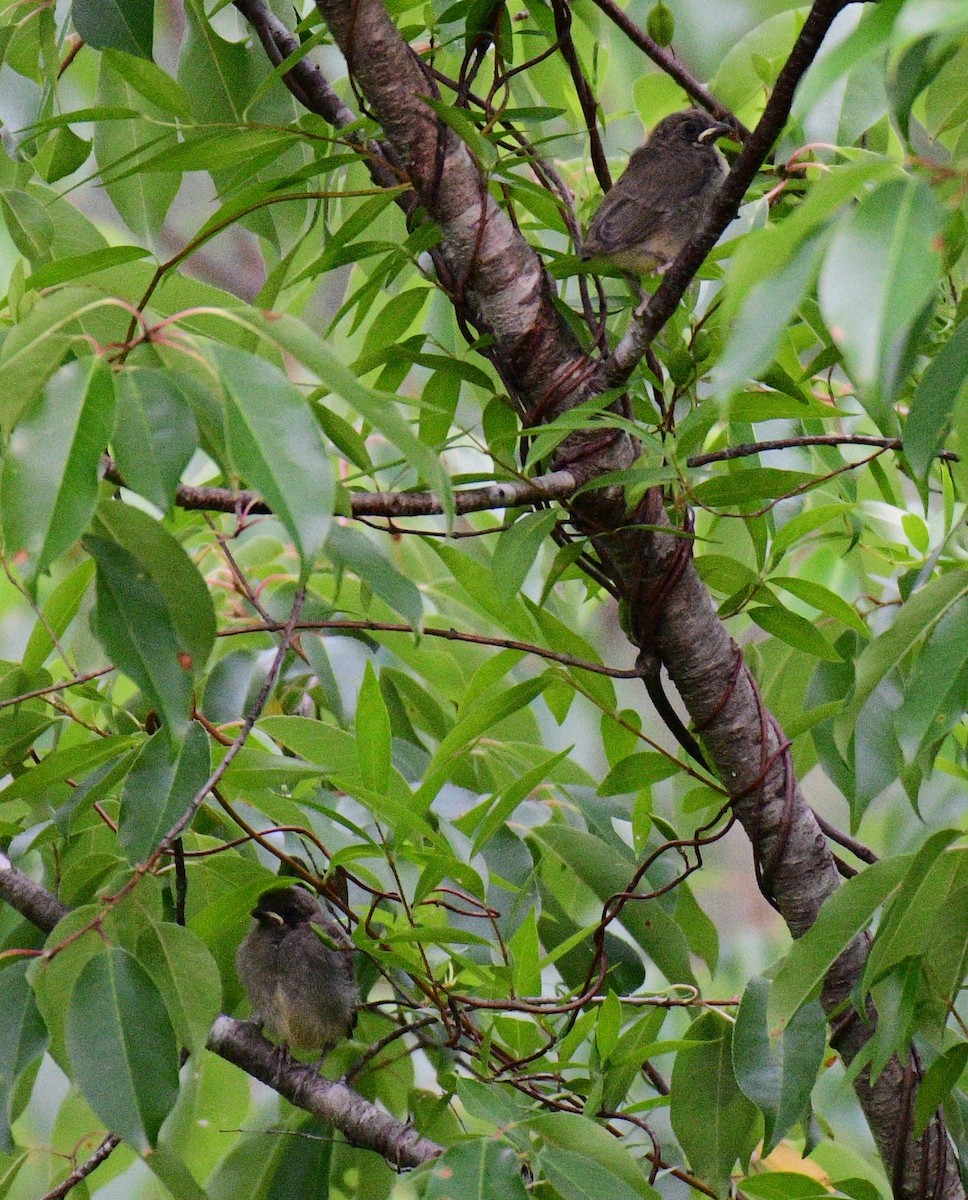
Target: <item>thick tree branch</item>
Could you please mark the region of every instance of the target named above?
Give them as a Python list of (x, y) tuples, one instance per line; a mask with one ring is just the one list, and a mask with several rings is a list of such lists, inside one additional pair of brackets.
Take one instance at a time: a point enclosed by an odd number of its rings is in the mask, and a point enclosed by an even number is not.
[[(238, 1021), (223, 1015), (215, 1020), (208, 1038), (207, 1048), (278, 1091), (295, 1105), (324, 1119), (340, 1130), (351, 1144), (380, 1154), (397, 1169), (415, 1167), (438, 1156), (444, 1148), (419, 1134), (412, 1126), (404, 1124), (339, 1081), (325, 1079), (312, 1067), (294, 1061), (264, 1038), (252, 1022)], [(0, 851), (0, 897), (47, 934), (70, 910), (64, 903), (17, 868)]]
[[(583, 482), (576, 471), (562, 470), (529, 479), (501, 481), (475, 488), (468, 488), (454, 493), (454, 510), (457, 515), (480, 511), (511, 508), (569, 499)], [(351, 516), (358, 517), (411, 518), (444, 514), (445, 508), (440, 496), (428, 492), (349, 492)], [(198, 487), (181, 484), (176, 489), (175, 502), (182, 509), (254, 515), (271, 514), (271, 510), (256, 491), (214, 487)], [(105, 478), (119, 486), (126, 486), (124, 479), (111, 457), (104, 455)]]
[(431, 1160), (443, 1152), (442, 1146), (420, 1135), (414, 1127), (401, 1122), (360, 1095), (341, 1081), (333, 1081), (321, 1076), (313, 1066), (298, 1063), (279, 1053), (279, 1048), (266, 1040), (252, 1022), (234, 1020), (224, 1015), (217, 1018), (209, 1034), (207, 1048), (273, 1088), (293, 1104), (320, 1117), (339, 1129), (351, 1144), (378, 1153), (397, 1169), (413, 1168)]

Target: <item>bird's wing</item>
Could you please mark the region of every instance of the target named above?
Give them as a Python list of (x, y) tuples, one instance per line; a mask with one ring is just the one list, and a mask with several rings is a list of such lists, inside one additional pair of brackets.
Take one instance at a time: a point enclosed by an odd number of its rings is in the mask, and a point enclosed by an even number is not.
[(674, 161), (667, 155), (655, 155), (637, 161), (637, 154), (649, 154), (646, 148), (634, 154), (626, 171), (606, 195), (590, 226), (585, 245), (588, 251), (610, 253), (625, 247), (646, 243), (663, 228), (671, 215), (690, 205), (708, 181), (701, 165), (691, 162), (687, 156), (677, 156)]

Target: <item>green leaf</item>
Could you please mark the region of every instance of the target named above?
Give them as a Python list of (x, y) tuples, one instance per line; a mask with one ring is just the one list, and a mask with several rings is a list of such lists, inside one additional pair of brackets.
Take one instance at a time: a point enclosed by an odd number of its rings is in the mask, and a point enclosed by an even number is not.
[(134, 246), (115, 246), (73, 256), (62, 256), (33, 270), (26, 282), (26, 286), (38, 292), (73, 279), (95, 274), (148, 256), (150, 252)]
[(19, 252), (32, 263), (46, 261), (50, 255), (55, 229), (47, 208), (32, 194), (19, 189), (0, 189), (0, 210), (3, 214), (5, 229)]
[(426, 812), (440, 788), (449, 776), (456, 760), (491, 727), (531, 703), (547, 687), (551, 677), (547, 673), (513, 686), (496, 696), (477, 704), (461, 718), (439, 745), (425, 773), (422, 785), (413, 796), (413, 808), (422, 814)]
[(38, 395), (45, 382), (58, 368), (69, 347), (72, 336), (80, 332), (78, 318), (95, 307), (106, 304), (102, 295), (90, 288), (66, 288), (41, 297), (27, 316), (10, 330), (0, 348), (0, 370), (5, 378), (17, 380), (17, 388), (5, 388), (0, 394), (0, 427), (6, 435), (11, 431), (32, 399)]
[(107, 533), (115, 542), (138, 560), (140, 573), (152, 582), (161, 594), (165, 608), (176, 631), (180, 650), (189, 657), (180, 663), (184, 670), (200, 678), (215, 641), (216, 622), (211, 597), (202, 577), (184, 549), (160, 523), (138, 509), (113, 501), (103, 503), (98, 511), (95, 534)]
[(473, 155), (483, 170), (490, 170), (496, 163), (496, 149), (479, 131), (465, 108), (458, 108), (423, 95), (424, 100), (445, 125), (451, 128), (464, 143)]
[(424, 1200), (527, 1200), (528, 1193), (523, 1181), (521, 1165), (513, 1148), (493, 1138), (474, 1138), (451, 1147), (430, 1166)]
[(915, 392), (903, 433), (904, 450), (916, 475), (925, 478), (937, 452), (942, 444), (955, 402), (968, 376), (968, 320), (965, 320), (951, 333), (938, 353), (928, 365)]
[[(539, 784), (549, 777), (555, 766), (568, 756), (570, 750), (566, 749), (556, 754), (543, 757), (531, 770), (526, 772), (490, 801), (486, 801), (455, 823), (465, 833), (476, 831), (470, 857), (474, 857), (505, 822), (508, 818)], [(486, 814), (481, 818), (482, 811)]]
[(113, 662), (141, 688), (150, 703), (158, 709), (171, 737), (180, 738), (187, 728), (192, 700), (192, 657), (184, 651), (164, 594), (154, 579), (145, 573), (138, 558), (116, 542), (90, 535), (84, 542), (97, 564), (97, 603), (91, 627)]
[[(532, 837), (555, 852), (563, 862), (603, 903), (612, 896), (626, 890), (636, 869), (636, 860), (631, 851), (621, 852), (593, 834), (561, 823), (549, 823), (533, 830)], [(671, 983), (695, 984), (689, 957), (689, 950), (683, 932), (657, 899), (645, 901), (628, 901), (622, 910), (620, 920), (631, 936)], [(647, 879), (640, 884), (640, 891), (647, 892), (650, 886)]]
[(154, 1145), (162, 1124), (178, 1096), (178, 1057), (175, 1036), (158, 988), (132, 955), (116, 947), (97, 952), (83, 968), (71, 995), (67, 1017), (67, 1045), (76, 1083), (98, 1117), (139, 1151)]
[(291, 355), (315, 373), (322, 383), (340, 396), (401, 452), (401, 456), (418, 472), (420, 479), (440, 496), (446, 516), (453, 517), (453, 495), (450, 477), (436, 454), (419, 440), (408, 423), (388, 401), (387, 397), (361, 383), (351, 371), (323, 346), (318, 335), (301, 322), (287, 315), (272, 314), (272, 318), (250, 311), (246, 316), (246, 323), (256, 332)]
[(218, 968), (208, 948), (197, 935), (185, 927), (165, 922), (150, 924), (137, 940), (137, 958), (160, 992), (179, 1043), (198, 1055), (203, 1051), (212, 1023), (218, 1014), (222, 1003), (222, 986)]
[(751, 979), (744, 993), (738, 1014), (733, 1039), (733, 1063), (737, 1084), (743, 1092), (762, 1112), (765, 1124), (763, 1154), (764, 1158), (776, 1147), (798, 1120), (802, 1121), (809, 1108), (811, 1091), (821, 1067), (826, 1043), (826, 1022), (819, 1002), (813, 1002), (802, 1007), (784, 1030), (776, 1049), (772, 1046), (767, 1023), (767, 1003), (771, 982), (762, 976)]
[(918, 1088), (914, 1110), (914, 1137), (920, 1137), (937, 1110), (944, 1104), (957, 1084), (968, 1062), (968, 1042), (959, 1042), (940, 1055), (926, 1070)]
[(740, 1090), (733, 1072), (730, 1023), (718, 1014), (710, 1012), (699, 1017), (689, 1028), (685, 1037), (695, 1045), (682, 1047), (676, 1057), (672, 1075), (670, 1117), (672, 1126), (693, 1170), (724, 1196), (728, 1193), (730, 1174), (737, 1158), (747, 1159), (755, 1143), (756, 1109)]
[[(582, 1115), (559, 1112), (541, 1114), (529, 1119), (527, 1123), (546, 1142), (540, 1158), (542, 1169), (554, 1186), (566, 1200), (654, 1200), (658, 1194), (648, 1182), (639, 1165), (624, 1146), (596, 1122)], [(593, 1190), (589, 1190), (595, 1179), (598, 1183)]]
[(806, 239), (790, 259), (746, 291), (726, 347), (712, 374), (711, 381), (714, 391), (725, 397), (755, 377), (770, 364), (804, 295), (814, 279), (826, 239), (819, 234)]
[(211, 769), (211, 758), (208, 734), (202, 726), (192, 720), (183, 741), (176, 745), (161, 731), (149, 738), (129, 771), (122, 794), (119, 822), (119, 840), (129, 862), (134, 865), (146, 860), (186, 810), (209, 776)]
[(835, 724), (835, 741), (842, 754), (847, 754), (850, 741), (864, 708), (878, 684), (904, 657), (919, 640), (925, 636), (944, 615), (968, 593), (968, 575), (963, 571), (954, 570), (930, 580), (906, 601), (892, 626), (869, 643), (856, 660), (856, 682), (853, 697)]
[(778, 587), (802, 600), (819, 611), (827, 614), (847, 626), (854, 629), (866, 639), (871, 635), (867, 626), (852, 606), (830, 589), (810, 580), (791, 577), (772, 576), (769, 580), (770, 585)]
[(629, 794), (676, 775), (679, 769), (676, 763), (665, 755), (650, 751), (634, 753), (623, 758), (617, 762), (598, 788), (598, 795), (603, 796)]
[(105, 107), (131, 110), (138, 115), (131, 118), (97, 122), (94, 132), (94, 149), (104, 188), (126, 224), (139, 237), (146, 238), (160, 229), (181, 184), (181, 175), (175, 172), (149, 174), (128, 170), (117, 173), (120, 166), (129, 167), (149, 154), (176, 150), (178, 140), (167, 113), (151, 104), (116, 69), (116, 59), (102, 55), (99, 64), (97, 101)]
[(890, 181), (869, 194), (843, 221), (829, 245), (819, 279), (818, 297), (825, 321), (868, 410), (882, 431), (889, 436), (895, 430), (887, 410), (901, 381), (906, 339), (919, 316), (935, 294), (941, 263), (936, 243), (944, 216), (932, 190), (921, 180)]
[(116, 49), (147, 59), (152, 58), (154, 0), (73, 0), (71, 14), (76, 29), (85, 42), (95, 49)]
[(4, 801), (34, 797), (55, 785), (65, 783), (68, 779), (94, 770), (101, 764), (121, 754), (135, 743), (134, 737), (106, 737), (95, 741), (82, 743), (51, 751), (37, 765), (26, 771), (5, 786), (2, 793)]
[(895, 723), (906, 760), (923, 762), (930, 767), (932, 752), (956, 725), (964, 713), (968, 665), (968, 600), (962, 598), (938, 622), (921, 652), (907, 681), (902, 702), (895, 715)]
[(391, 729), (389, 716), (372, 663), (367, 661), (358, 696), (355, 722), (356, 744), (361, 776), (366, 787), (385, 794), (389, 785), (391, 761)]
[(907, 876), (884, 914), (866, 961), (862, 986), (865, 994), (889, 971), (907, 959), (930, 952), (930, 943), (926, 940), (932, 929), (924, 914), (943, 911), (965, 883), (958, 876), (964, 869), (968, 856), (965, 851), (945, 852), (950, 844), (959, 834), (956, 830), (946, 829), (933, 834), (917, 852)]
[(817, 477), (807, 472), (757, 467), (742, 467), (709, 479), (696, 486), (693, 493), (702, 504), (712, 507), (725, 507), (756, 502), (788, 496), (816, 481)]
[(119, 375), (117, 425), (112, 441), (118, 467), (127, 486), (147, 499), (164, 512), (169, 512), (181, 476), (197, 446), (198, 434), (191, 406), (176, 382), (163, 370), (133, 369)]
[(500, 535), (494, 553), (492, 567), (499, 599), (504, 603), (510, 603), (518, 593), (528, 572), (537, 561), (540, 549), (556, 525), (559, 516), (553, 511), (538, 511), (523, 515)]
[(809, 930), (793, 944), (777, 973), (770, 991), (768, 1006), (768, 1023), (770, 1028), (785, 1025), (802, 1006), (818, 992), (828, 969), (855, 937), (867, 927), (876, 911), (898, 885), (911, 864), (912, 855), (883, 859), (842, 884), (825, 901), (816, 920)]
[(841, 661), (841, 656), (835, 649), (811, 623), (803, 617), (778, 605), (755, 607), (748, 610), (749, 618), (766, 631), (796, 649), (814, 656), (836, 662)]
[(395, 568), (371, 539), (358, 531), (345, 526), (333, 526), (326, 550), (335, 563), (352, 571), (369, 589), (418, 631), (423, 621), (423, 602), (421, 594), (415, 583)]
[(42, 1055), (48, 1044), (48, 1033), (25, 975), (26, 964), (15, 963), (0, 973), (0, 1009), (6, 1016), (0, 1024), (0, 1150), (7, 1151), (13, 1148), (14, 1143), (10, 1135), (10, 1125), (14, 1115), (11, 1109), (16, 1083), (20, 1075)]
[[(644, 1194), (599, 1164), (591, 1160), (582, 1152), (573, 1151), (559, 1146), (552, 1146), (541, 1152), (538, 1160), (541, 1171), (563, 1200), (599, 1200), (606, 1194), (610, 1200), (638, 1200)], [(650, 1188), (648, 1193), (655, 1198), (659, 1193)]]
[(672, 44), (675, 32), (675, 22), (673, 14), (663, 0), (659, 0), (649, 11), (647, 22), (647, 30), (649, 35), (659, 46), (666, 47)]
[(62, 128), (54, 131), (39, 150), (33, 161), (35, 168), (46, 183), (54, 183), (78, 170), (89, 157), (92, 146), (91, 141), (80, 137), (70, 128)]
[(27, 580), (32, 581), (75, 543), (88, 525), (97, 505), (100, 459), (114, 426), (114, 390), (110, 369), (99, 358), (93, 357), (67, 364), (48, 382), (43, 397), (13, 431), (4, 461), (0, 486), (3, 531), (8, 554), (19, 564)]
[(213, 351), (227, 398), (226, 423), (230, 455), (240, 476), (260, 493), (293, 538), (306, 572), (321, 550), (329, 531), (335, 498), (332, 476), (319, 428), (303, 398), (281, 372), (260, 357), (226, 346), (216, 346)]
[(600, 1006), (595, 1031), (595, 1042), (601, 1062), (605, 1063), (611, 1055), (618, 1042), (622, 1024), (622, 1014), (621, 1003), (615, 992), (610, 989), (603, 1004)]
[[(183, 90), (174, 79), (152, 61), (150, 55), (146, 58), (111, 49), (104, 49), (102, 56), (116, 73), (136, 92), (159, 110), (187, 120), (191, 118), (191, 109)], [(154, 0), (141, 0), (146, 5)]]

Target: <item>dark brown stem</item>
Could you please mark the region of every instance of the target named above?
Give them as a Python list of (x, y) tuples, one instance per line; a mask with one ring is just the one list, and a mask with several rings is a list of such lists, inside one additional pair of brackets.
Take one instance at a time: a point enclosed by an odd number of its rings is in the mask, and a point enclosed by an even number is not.
[(41, 1200), (61, 1200), (76, 1186), (89, 1176), (100, 1164), (104, 1162), (121, 1142), (121, 1138), (116, 1134), (111, 1133), (107, 1135), (84, 1163), (80, 1164), (58, 1185), (44, 1196)]
[(625, 11), (612, 0), (593, 0), (597, 7), (611, 19), (633, 43), (670, 77), (677, 82), (690, 97), (720, 120), (727, 122), (735, 128), (741, 140), (745, 141), (750, 131), (736, 119), (733, 113), (705, 88), (671, 52), (660, 46), (631, 20)]
[[(850, 445), (869, 446), (899, 451), (904, 448), (900, 438), (888, 438), (865, 435), (833, 435), (810, 435), (748, 443), (690, 457), (686, 465), (690, 468), (697, 468), (717, 461), (728, 461), (765, 452), (814, 445)], [(940, 451), (937, 457), (956, 462), (958, 457), (954, 452)]]
[(720, 236), (735, 216), (749, 187), (787, 121), (798, 83), (815, 58), (833, 21), (852, 0), (817, 0), (810, 11), (790, 55), (782, 67), (760, 121), (747, 139), (719, 192), (707, 211), (700, 227), (673, 262), (639, 320), (635, 322), (611, 356), (603, 361), (598, 383), (603, 389), (623, 386), (649, 345), (674, 312), (689, 284)]

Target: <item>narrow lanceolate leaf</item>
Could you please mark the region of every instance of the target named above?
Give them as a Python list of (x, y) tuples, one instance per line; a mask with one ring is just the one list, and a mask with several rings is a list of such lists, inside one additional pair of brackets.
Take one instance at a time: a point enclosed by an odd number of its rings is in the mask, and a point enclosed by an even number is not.
[(39, 1057), (47, 1047), (48, 1033), (25, 975), (26, 964), (22, 961), (0, 972), (0, 1011), (5, 1015), (0, 1024), (0, 1150), (7, 1152), (15, 1145), (10, 1137), (11, 1105), (16, 1081), (21, 1072)]
[(510, 1146), (492, 1138), (477, 1138), (451, 1147), (432, 1165), (424, 1200), (527, 1200), (528, 1195), (522, 1176), (521, 1165), (514, 1150)]
[(138, 939), (137, 957), (161, 993), (180, 1045), (198, 1053), (203, 1049), (212, 1023), (218, 1014), (222, 1000), (221, 978), (213, 956), (203, 941), (189, 929), (169, 922), (163, 922), (147, 927)]
[(436, 453), (419, 439), (409, 424), (387, 400), (386, 396), (366, 386), (333, 354), (323, 346), (321, 339), (304, 324), (290, 315), (246, 313), (246, 322), (267, 340), (283, 349), (316, 374), (322, 383), (340, 396), (401, 452), (402, 456), (418, 474), (422, 483), (439, 494), (447, 517), (453, 517), (453, 492), (450, 477)]
[(335, 493), (330, 467), (319, 428), (304, 400), (281, 372), (257, 356), (224, 346), (215, 350), (226, 397), (226, 426), (230, 453), (236, 470), (244, 482), (259, 491), (293, 539), (307, 571), (326, 540), (334, 507)]
[(0, 433), (9, 433), (48, 379), (59, 367), (71, 343), (71, 337), (80, 332), (79, 317), (110, 302), (100, 293), (91, 288), (74, 287), (62, 289), (40, 297), (27, 316), (9, 330), (0, 349), (0, 374), (4, 380), (16, 380), (16, 387), (8, 386), (0, 390)]
[(903, 435), (904, 449), (916, 474), (922, 478), (926, 475), (936, 453), (940, 447), (950, 421), (955, 402), (968, 376), (968, 321), (963, 321), (948, 339), (926, 369), (914, 395)]
[(179, 480), (197, 446), (198, 432), (189, 401), (163, 370), (135, 369), (120, 375), (118, 394), (118, 420), (112, 443), (118, 465), (126, 485), (166, 512), (170, 509)]
[(16, 427), (11, 436), (0, 481), (0, 507), (6, 551), (30, 581), (43, 572), (79, 538), (88, 525), (97, 505), (99, 460), (111, 434), (114, 421), (114, 390), (109, 368), (95, 357), (67, 364), (49, 381), (41, 399)]
[(727, 397), (769, 365), (780, 344), (789, 323), (813, 278), (824, 246), (824, 237), (815, 235), (804, 242), (789, 259), (771, 274), (756, 283), (747, 291), (725, 350), (712, 375), (712, 385), (719, 396)]
[[(534, 831), (534, 838), (561, 858), (566, 867), (604, 902), (617, 893), (625, 891), (636, 869), (636, 860), (631, 850), (621, 851), (593, 834), (559, 822), (548, 822)], [(671, 983), (695, 985), (686, 938), (681, 928), (656, 899), (647, 901), (629, 901), (623, 909), (619, 919), (630, 935)], [(648, 892), (650, 885), (643, 880), (640, 890)]]
[(367, 661), (363, 681), (359, 692), (355, 721), (357, 752), (362, 779), (365, 786), (380, 793), (385, 793), (389, 784), (391, 760), (391, 728), (389, 714), (371, 663)]
[(186, 810), (208, 777), (211, 769), (211, 759), (208, 735), (198, 723), (192, 722), (183, 741), (174, 746), (164, 733), (157, 733), (147, 741), (131, 769), (123, 788), (120, 815), (119, 839), (129, 862), (134, 865), (146, 859)]
[(738, 1087), (761, 1111), (764, 1118), (764, 1155), (769, 1154), (798, 1120), (803, 1120), (809, 1111), (811, 1091), (822, 1063), (826, 1040), (826, 1025), (821, 1005), (816, 1001), (804, 1006), (793, 1018), (775, 1046), (771, 1043), (767, 1021), (767, 1006), (770, 984), (763, 976), (750, 981), (743, 996), (733, 1036), (733, 1064)]
[(551, 677), (546, 675), (530, 679), (509, 688), (498, 696), (477, 705), (455, 725), (439, 745), (420, 788), (414, 795), (414, 808), (421, 813), (425, 812), (450, 773), (456, 759), (489, 728), (531, 703), (549, 684)]
[(160, 992), (136, 959), (124, 949), (110, 948), (96, 954), (85, 965), (72, 992), (67, 1017), (67, 1047), (76, 1082), (92, 1109), (108, 1128), (116, 1132), (141, 1152), (154, 1145), (162, 1124), (178, 1095), (178, 1046)]
[(192, 695), (192, 676), (183, 662), (177, 630), (163, 595), (154, 580), (144, 574), (137, 558), (115, 542), (91, 536), (84, 543), (97, 562), (97, 604), (92, 620), (92, 628), (111, 660), (140, 687), (151, 705), (157, 708), (172, 737), (180, 737), (188, 724)]
[(887, 972), (909, 958), (931, 953), (931, 924), (926, 915), (946, 910), (965, 883), (965, 868), (968, 863), (968, 853), (963, 849), (948, 851), (951, 842), (959, 836), (957, 830), (945, 829), (932, 834), (920, 848), (914, 858), (907, 876), (884, 914), (868, 955), (861, 987), (865, 994)]
[(395, 568), (373, 541), (354, 529), (344, 526), (331, 529), (327, 549), (328, 556), (339, 566), (356, 574), (369, 590), (418, 629), (423, 621), (423, 602), (420, 590), (413, 581)]
[(40, 669), (55, 646), (55, 639), (60, 638), (75, 616), (94, 576), (94, 564), (86, 558), (53, 589), (44, 606), (42, 618), (38, 618), (31, 633), (24, 651), (22, 664), (25, 671), (30, 672)]
[(106, 534), (136, 559), (142, 574), (149, 579), (161, 595), (165, 609), (176, 632), (182, 668), (198, 676), (203, 670), (214, 643), (216, 624), (210, 594), (202, 577), (184, 549), (160, 523), (138, 509), (112, 501), (101, 505), (97, 515), (97, 526), (93, 532), (99, 536)]
[[(94, 151), (105, 189), (129, 228), (142, 239), (160, 228), (182, 181), (178, 172), (145, 174), (130, 171), (131, 165), (150, 154), (178, 146), (177, 135), (167, 120), (167, 114), (150, 103), (125, 79), (115, 71), (112, 61), (103, 55), (100, 61), (97, 98), (99, 105), (131, 110), (135, 115), (128, 119), (97, 122), (94, 132)], [(122, 176), (114, 178), (120, 168)]]
[(154, 0), (73, 0), (72, 16), (75, 27), (86, 44), (96, 49), (115, 49), (148, 59), (152, 56)]
[(786, 1022), (818, 991), (828, 969), (856, 935), (866, 928), (874, 914), (898, 884), (911, 863), (911, 856), (899, 856), (878, 862), (844, 883), (826, 900), (814, 924), (804, 936), (795, 941), (774, 980), (768, 1003), (768, 1022), (771, 1029)]
[(968, 1061), (968, 1043), (960, 1042), (951, 1047), (929, 1066), (919, 1086), (915, 1104), (914, 1136), (920, 1136), (938, 1108), (947, 1100), (951, 1092), (957, 1084)]
[(886, 433), (887, 408), (901, 379), (907, 336), (935, 291), (942, 265), (936, 242), (944, 215), (930, 188), (920, 180), (891, 181), (874, 190), (845, 219), (831, 241), (820, 275), (818, 292), (821, 308), (834, 342), (843, 353), (846, 366), (872, 414)]
[(686, 1036), (695, 1044), (680, 1049), (673, 1068), (670, 1115), (672, 1126), (693, 1170), (712, 1185), (721, 1196), (727, 1193), (731, 1169), (738, 1158), (745, 1159), (753, 1149), (756, 1109), (739, 1089), (733, 1072), (731, 1046), (731, 1025), (716, 1013), (706, 1013), (691, 1025)]
[[(544, 1144), (541, 1153), (541, 1164), (561, 1195), (571, 1200), (657, 1200), (658, 1193), (648, 1182), (640, 1164), (623, 1144), (592, 1119), (576, 1113), (557, 1112), (540, 1114), (527, 1120), (527, 1126), (539, 1134)], [(593, 1180), (598, 1180), (596, 1191)]]
[(842, 754), (846, 753), (863, 708), (879, 683), (901, 660), (968, 592), (968, 572), (955, 570), (932, 579), (906, 601), (893, 625), (867, 645), (856, 662), (856, 683), (853, 697), (835, 724), (835, 741)]
[(32, 263), (45, 261), (49, 256), (54, 234), (54, 225), (45, 205), (31, 193), (18, 189), (0, 189), (0, 205), (6, 230), (18, 251)]

